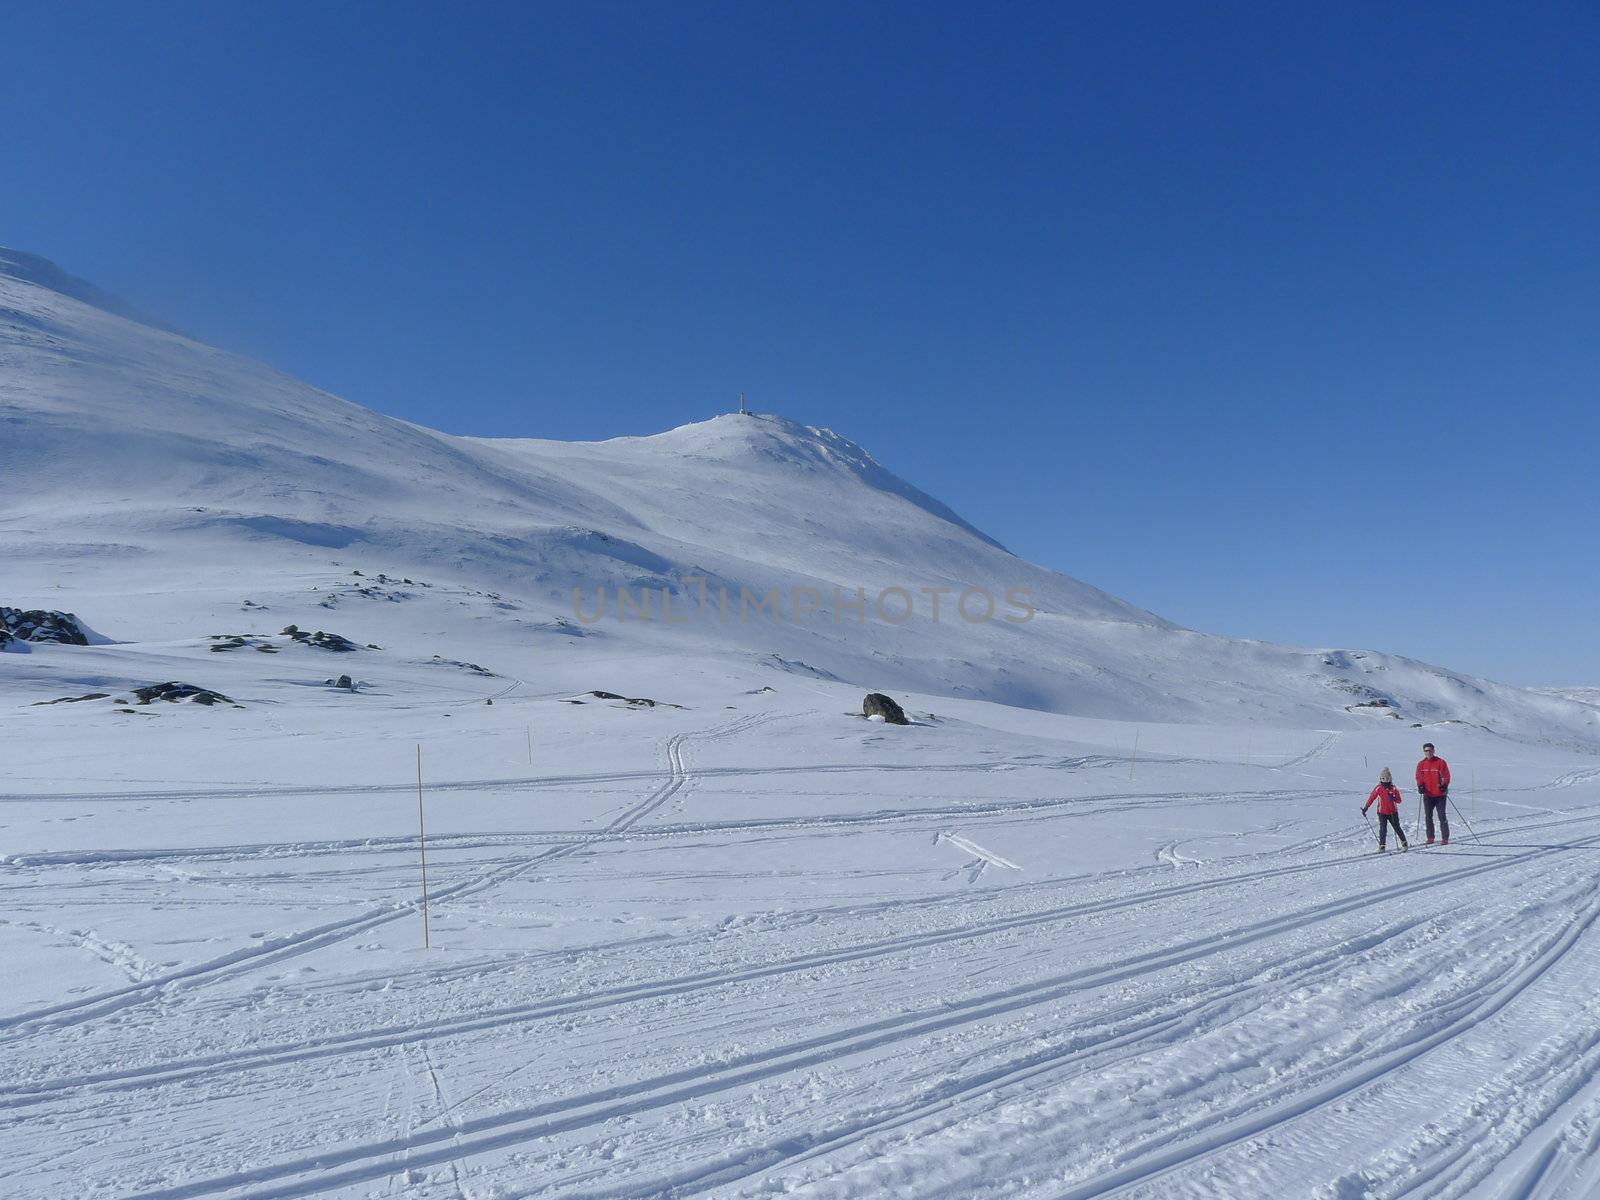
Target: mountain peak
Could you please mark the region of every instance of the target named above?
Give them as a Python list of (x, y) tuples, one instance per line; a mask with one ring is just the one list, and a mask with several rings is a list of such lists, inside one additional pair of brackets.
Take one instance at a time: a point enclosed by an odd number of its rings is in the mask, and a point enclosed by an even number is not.
[(877, 490), (895, 495), (999, 549), (1006, 548), (958, 515), (947, 506), (890, 471), (859, 444), (829, 428), (809, 425), (774, 413), (729, 413), (690, 423), (644, 439), (686, 459), (709, 458), (724, 463), (747, 459), (752, 469), (782, 465), (804, 471), (844, 473)]

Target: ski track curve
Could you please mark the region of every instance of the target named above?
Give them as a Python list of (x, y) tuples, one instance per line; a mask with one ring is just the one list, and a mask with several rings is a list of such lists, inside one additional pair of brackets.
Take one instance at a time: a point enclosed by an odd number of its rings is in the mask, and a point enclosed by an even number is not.
[[(164, 998), (334, 944), (382, 925), (417, 914), (421, 898), (396, 902), (306, 930), (288, 934), (207, 961), (92, 996), (0, 1017), (0, 1031), (25, 1032), (71, 1025), (153, 1000)], [(537, 855), (515, 861), (466, 880), (430, 890), (430, 904), (485, 892), (524, 875), (537, 868), (623, 833), (661, 807), (690, 780), (683, 758), (683, 745), (690, 737), (712, 740), (737, 734), (776, 717), (756, 717), (741, 718), (700, 732), (671, 735), (663, 745), (668, 776), (653, 791), (592, 836), (552, 847)]]
[(1343, 736), (1340, 732), (1329, 732), (1324, 738), (1309, 750), (1275, 765), (1272, 769), (1281, 771), (1302, 766), (1327, 753)]

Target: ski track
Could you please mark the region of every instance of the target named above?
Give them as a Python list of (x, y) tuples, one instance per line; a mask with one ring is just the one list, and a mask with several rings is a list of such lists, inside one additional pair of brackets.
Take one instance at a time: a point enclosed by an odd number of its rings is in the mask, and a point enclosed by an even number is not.
[[(1320, 1082), (1303, 1074), (1275, 1090), (1285, 1098), (1261, 1106), (1262, 1092), (1253, 1091), (1235, 1106), (1236, 1116), (1210, 1108), (1191, 1122), (1178, 1115), (1179, 1131), (1147, 1139), (1131, 1151), (1132, 1162), (1051, 1195), (1060, 1199), (1117, 1195), (1160, 1185), (1162, 1180), (1292, 1121), (1349, 1098), (1491, 1018), (1516, 1000), (1567, 956), (1600, 917), (1600, 903), (1592, 895), (1575, 920), (1558, 929), (1509, 979), (1456, 997), (1449, 1010), (1460, 1014), (1381, 1055), (1360, 1070), (1334, 1069)], [(1073, 1076), (1093, 1068), (1093, 1056), (1070, 1052), (1024, 1060), (942, 1091), (925, 1104), (845, 1127), (837, 1136), (793, 1154), (793, 1138), (768, 1146), (769, 1156), (754, 1172), (738, 1161), (699, 1176), (689, 1172), (658, 1182), (675, 1196), (695, 1195), (778, 1165), (790, 1169), (937, 1115), (946, 1115), (969, 1100), (981, 1100), (985, 1109), (993, 1108), (1024, 1083), (1035, 1089), (1068, 1065)], [(1364, 947), (1384, 947), (1406, 924), (1402, 922), (1326, 951), (1334, 976)], [(1251, 1009), (1246, 999), (1262, 988), (1240, 988), (1237, 1005), (1229, 1006), (1225, 988), (1218, 995), (1183, 999), (1192, 1014), (1209, 1019), (1209, 1010), (1221, 1003), (1227, 1020)], [(1591, 1082), (1582, 1057), (1575, 1066), (1568, 1061), (1563, 1073), (1589, 1084), (1575, 1090), (1566, 1107), (1600, 1109), (1600, 1083)], [(1312, 967), (1287, 973), (1291, 960), (1276, 960), (1257, 969), (1257, 976), (1275, 973), (1282, 984), (1303, 987), (1314, 974)], [(1600, 1062), (1600, 1028), (1589, 1026), (1571, 1036), (1583, 1054)], [(1393, 1156), (1407, 1177), (1396, 1180), (1408, 1194), (1424, 1181), (1411, 1166), (1414, 1159), (1404, 1154)], [(626, 1189), (561, 1194), (569, 1200), (599, 1200), (626, 1195)], [(1168, 1018), (1184, 1037), (1203, 1031), (1209, 1021)], [(1448, 1160), (1460, 1174), (1476, 1158), (1451, 1150)], [(1368, 1131), (1359, 1124), (1336, 1144), (1347, 1145)], [(1097, 1051), (1127, 1043), (1115, 1036), (1093, 1049)], [(1430, 1124), (1435, 1143), (1464, 1144), (1444, 1137)], [(1252, 1194), (1248, 1187), (1205, 1194)], [(1207, 1131), (1199, 1137), (1185, 1136), (1195, 1124)], [(1548, 1170), (1554, 1154), (1541, 1156), (1541, 1170)], [(1554, 1145), (1570, 1135), (1565, 1130), (1554, 1135)], [(946, 1189), (928, 1189), (923, 1195), (945, 1194)], [(1368, 1173), (1360, 1173), (1365, 1186), (1374, 1182)], [(1135, 1039), (1134, 1046), (1145, 1046), (1150, 1039)], [(1360, 1195), (1378, 1195), (1363, 1186)]]
[[(25, 793), (0, 793), (0, 803), (123, 802), (289, 798), (349, 795), (406, 795), (414, 790), (414, 784), (317, 784), (261, 785), (221, 788), (126, 791)], [(894, 772), (919, 774), (991, 772), (1005, 760), (988, 760), (965, 763), (854, 763), (769, 766), (732, 766), (708, 769), (702, 773), (705, 778), (739, 778), (752, 775), (814, 774)], [(445, 792), (487, 790), (501, 792), (548, 789), (553, 786), (589, 786), (600, 783), (631, 783), (656, 777), (655, 771), (625, 771), (592, 773), (430, 781), (428, 790)], [(1062, 760), (1049, 764), (1018, 764), (1038, 769), (1071, 770), (1126, 764), (1127, 759), (1097, 755)], [(1212, 760), (1152, 757), (1139, 760), (1144, 765), (1210, 764)], [(764, 723), (776, 717), (756, 716), (742, 720)]]
[[(1360, 854), (1273, 867), (1065, 905), (798, 956), (724, 972), (710, 972), (639, 983), (494, 1009), (459, 1018), (384, 1028), (127, 1069), (37, 1081), (0, 1084), (0, 1109), (30, 1104), (48, 1096), (81, 1089), (136, 1088), (184, 1082), (212, 1073), (232, 1074), (474, 1032), (725, 987), (842, 964), (864, 962), (916, 950), (949, 945), (1169, 901), (1184, 901), (1199, 895), (1261, 881), (1336, 870), (1370, 861), (1370, 854)], [(1519, 855), (1458, 868), (1401, 885), (1407, 893), (1455, 881), (1545, 852), (1542, 846)], [(1374, 900), (1392, 894), (1387, 890), (1365, 894)], [(1571, 819), (1536, 828), (1568, 827)]]
[(1330, 732), (1325, 738), (1303, 754), (1292, 757), (1276, 765), (1272, 769), (1280, 771), (1299, 767), (1306, 764), (1328, 752), (1341, 738), (1342, 734), (1338, 732)]
[[(1116, 792), (995, 802), (964, 802), (924, 808), (910, 806), (808, 817), (781, 817), (693, 822), (662, 822), (647, 830), (626, 829), (628, 839), (663, 839), (767, 831), (812, 831), (975, 817), (1057, 813), (1062, 809), (1082, 809), (1081, 816), (1093, 816), (1175, 803), (1224, 805), (1241, 800), (1268, 802), (1304, 802), (1336, 793), (1299, 788), (1293, 792), (1170, 792), (1131, 794)], [(416, 847), (416, 837), (395, 837), (165, 850), (115, 850), (88, 852), (20, 852), (0, 857), (0, 864), (22, 867), (133, 865), (146, 862), (227, 862), (251, 859), (293, 858), (367, 850), (410, 854)], [(429, 837), (429, 846), (444, 849), (499, 847), (516, 848), (532, 844), (589, 844), (621, 835), (609, 827), (603, 831), (550, 830), (524, 834), (461, 834)]]
[[(1441, 870), (1086, 968), (811, 1035), (801, 1040), (544, 1103), (464, 1118), (460, 1111), (490, 1085), (447, 1100), (431, 1047), (442, 1039), (515, 1028), (652, 1000), (686, 997), (830, 966), (875, 963), (896, 956), (1153, 904), (1172, 904), (1252, 884), (1365, 866), (1371, 852), (1289, 863), (1280, 859), (1368, 837), (1355, 823), (1327, 834), (1252, 853), (1276, 864), (1238, 871), (1224, 858), (1207, 864), (1178, 855), (1176, 841), (1157, 849), (1158, 866), (1036, 881), (992, 892), (1134, 882), (1136, 890), (721, 970), (630, 983), (419, 1023), (384, 1026), (123, 1069), (0, 1084), (0, 1108), (16, 1111), (55, 1101), (244, 1076), (319, 1059), (397, 1052), (413, 1063), (432, 1100), (402, 1133), (125, 1194), (129, 1200), (223, 1195), (261, 1200), (381, 1183), (408, 1194), (419, 1180), (465, 1200), (464, 1160), (645, 1116), (928, 1039), (1257, 947), (1382, 904), (1431, 893), (1600, 843), (1600, 834), (1557, 844), (1458, 841)], [(1083, 1073), (1235, 1021), (1263, 996), (1338, 974), (1336, 952), (1298, 949), (1251, 965), (1245, 978), (1185, 990), (1180, 1011), (1170, 996), (1106, 1016), (1092, 1036), (970, 1067), (859, 1112), (832, 1111), (806, 1132), (745, 1144), (734, 1155), (690, 1157), (669, 1175), (605, 1185), (592, 1173), (515, 1195), (560, 1195), (564, 1200), (698, 1195), (803, 1168), (846, 1169), (884, 1138), (908, 1137), (929, 1121), (953, 1122), (1026, 1089), (1062, 1087)], [(1192, 808), (1256, 797), (1238, 792), (1129, 793), (752, 820), (665, 823), (656, 819), (705, 771), (690, 771), (685, 746), (749, 732), (777, 716), (747, 717), (661, 741), (665, 778), (595, 831), (455, 836), (453, 848), (544, 846), (537, 854), (481, 863), (472, 877), (433, 891), (434, 904), (485, 892), (586, 848), (643, 839), (789, 829), (814, 835), (840, 826), (967, 817), (1130, 811), (1171, 803)], [(1294, 1079), (1273, 1093), (1252, 1092), (1236, 1110), (1208, 1112), (1204, 1135), (1185, 1125), (1125, 1149), (1123, 1164), (1059, 1192), (1060, 1199), (1146, 1191), (1310, 1113), (1342, 1104), (1514, 1003), (1579, 943), (1598, 915), (1590, 904), (1577, 922), (1495, 987), (1466, 994), (1450, 1009), (1464, 1014), (1354, 1070)], [(418, 911), (415, 900), (376, 908), (179, 971), (151, 977), (148, 964), (128, 965), (134, 984), (0, 1020), (7, 1035), (52, 1035), (145, 1002), (178, 1003), (206, 985), (339, 942)], [(1589, 1089), (1582, 1071), (1549, 1079), (1557, 1113), (1528, 1135), (1535, 1146), (1505, 1195), (1551, 1196), (1570, 1183), (1573, 1136), (1573, 1113), (1600, 1117), (1600, 1087)], [(10, 866), (28, 870), (411, 850), (412, 839), (396, 838), (94, 854), (10, 856)], [(1417, 1159), (1440, 1159), (1429, 1171), (1392, 1184), (1438, 1196), (1464, 1195), (1483, 1176), (1419, 1143)], [(966, 838), (942, 829), (936, 839), (972, 855), (972, 881), (987, 867), (1021, 868)], [(1519, 836), (1600, 819), (1600, 811), (1561, 812), (1562, 818), (1540, 823), (1503, 822)], [(957, 900), (922, 896), (864, 907), (938, 909)], [(1305, 764), (1337, 743), (1334, 734), (1274, 770)], [(1150, 888), (1139, 883), (1182, 866), (1185, 883)], [(1377, 940), (1402, 934), (1426, 916), (1389, 923)], [(860, 914), (863, 905), (836, 905), (816, 913)], [(1573, 1050), (1586, 1064), (1600, 1049), (1580, 1045)], [(1497, 822), (1479, 822), (1493, 840)]]
[[(1363, 909), (1380, 900), (1398, 899), (1542, 859), (1561, 850), (1600, 845), (1600, 834), (1552, 847), (1539, 846), (1522, 853), (1449, 869), (1438, 875), (1393, 884), (1159, 950), (1135, 955), (1109, 966), (1097, 966), (841, 1030), (832, 1031), (738, 1058), (710, 1071), (690, 1068), (580, 1096), (463, 1121), (447, 1129), (419, 1129), (412, 1137), (328, 1148), (311, 1157), (255, 1166), (243, 1172), (132, 1194), (128, 1200), (170, 1200), (235, 1192), (237, 1200), (268, 1200), (369, 1182), (389, 1176), (403, 1153), (411, 1166), (438, 1165), (459, 1154), (484, 1153), (707, 1096), (863, 1052), (1065, 998), (1074, 993), (1212, 955)], [(1060, 1198), (1096, 1196), (1155, 1177), (1317, 1107), (1381, 1075), (1468, 1027), (1465, 1017), (1415, 1047), (1387, 1055), (1339, 1082), (1281, 1102), (1260, 1115), (1231, 1123), (1206, 1138), (1165, 1151), (1150, 1150), (1134, 1164), (1098, 1177), (1091, 1185), (1063, 1192)], [(1600, 901), (1557, 944), (1475, 1010), (1478, 1019), (1503, 1007), (1572, 945), (1600, 911)]]
[[(1600, 1136), (1594, 1124), (1600, 1113), (1600, 1013), (1592, 1000), (1585, 1008), (1585, 1023), (1562, 1031), (1522, 1051), (1485, 1084), (1457, 1098), (1424, 1127), (1350, 1180), (1397, 1195), (1414, 1194), (1449, 1200), (1492, 1184), (1492, 1195), (1523, 1197), (1554, 1195), (1572, 1182), (1582, 1156), (1592, 1152)], [(1462, 1144), (1475, 1147), (1469, 1156), (1458, 1152)]]
[[(266, 942), (115, 990), (69, 1002), (0, 1017), (0, 1030), (23, 1032), (74, 1024), (159, 998), (171, 999), (176, 992), (188, 991), (339, 942), (418, 912), (421, 898), (395, 903)], [(657, 788), (592, 837), (563, 844), (455, 884), (430, 889), (430, 905), (487, 891), (520, 877), (541, 866), (621, 834), (656, 811), (689, 782), (683, 759), (683, 745), (691, 736), (709, 740), (732, 736), (776, 717), (746, 717), (694, 734), (675, 734), (663, 744), (668, 776)]]
[[(1063, 1070), (1074, 1076), (1089, 1070), (1110, 1051), (1125, 1047), (1142, 1048), (1161, 1037), (1191, 1036), (1219, 1020), (1229, 1020), (1251, 1009), (1250, 999), (1268, 988), (1252, 981), (1242, 984), (1228, 982), (1204, 994), (1182, 996), (1183, 1008), (1175, 1014), (1170, 1004), (1141, 1015), (1148, 1028), (1131, 1034), (1116, 1029), (1085, 1047), (1033, 1054), (958, 1082), (942, 1081), (933, 1098), (817, 1135), (788, 1136), (759, 1149), (747, 1147), (723, 1164), (687, 1170), (668, 1178), (630, 1184), (623, 1188), (560, 1193), (567, 1200), (616, 1200), (632, 1194), (696, 1195), (781, 1166), (787, 1170), (862, 1144), (875, 1137), (960, 1108), (972, 1100), (990, 1109), (1012, 1088), (1056, 1083)], [(1407, 918), (1332, 947), (1255, 965), (1253, 979), (1272, 976), (1272, 986), (1303, 986), (1318, 973), (1336, 975), (1364, 948), (1385, 946), (1405, 928), (1431, 920), (1430, 915)], [(1600, 912), (1600, 902), (1584, 912), (1578, 932), (1565, 931), (1555, 940), (1561, 944), (1552, 955), (1540, 954), (1538, 974), (1560, 959)], [(1474, 1013), (1451, 1026), (1450, 1037), (1469, 1028), (1489, 1010), (1479, 1004)], [(1515, 986), (1505, 990), (1505, 1003), (1522, 989)], [(1253, 1108), (1259, 1097), (1251, 1096), (1246, 1105)], [(517, 1194), (532, 1196), (543, 1189)], [(1573, 845), (1593, 844), (1594, 838)], [(1102, 1194), (1090, 1188), (1085, 1194)]]
[[(911, 773), (915, 774), (978, 773), (1021, 769), (1073, 772), (1124, 767), (1133, 762), (1142, 767), (1235, 766), (1226, 759), (1148, 754), (1137, 757), (1097, 754), (1042, 761), (995, 759), (957, 763), (889, 763), (871, 762), (715, 767), (698, 773), (707, 780), (801, 774)], [(222, 788), (164, 788), (144, 791), (0, 792), (0, 803), (25, 804), (78, 802), (129, 802), (294, 798), (351, 795), (406, 795), (414, 790), (414, 783), (348, 784), (311, 783), (284, 785), (265, 784)], [(584, 787), (604, 783), (633, 783), (656, 776), (645, 770), (429, 781), (429, 792), (488, 791), (507, 793), (567, 786)], [(1342, 735), (1334, 733), (1304, 754), (1261, 769), (1281, 772), (1324, 755)], [(774, 717), (760, 716), (751, 719), (763, 724)], [(36, 861), (57, 861), (43, 854)]]
[[(1086, 1183), (1057, 1192), (1053, 1200), (1085, 1200), (1110, 1195), (1160, 1179), (1230, 1147), (1312, 1113), (1369, 1085), (1476, 1026), (1512, 1003), (1568, 953), (1600, 916), (1600, 903), (1591, 902), (1567, 930), (1539, 952), (1532, 961), (1461, 1016), (1412, 1043), (1379, 1056), (1372, 1062), (1337, 1076), (1333, 1080), (1268, 1104), (1261, 1112), (1227, 1121), (1199, 1136), (1184, 1141), (1168, 1135), (1152, 1139), (1142, 1154), (1128, 1165), (1103, 1174)], [(1161, 1146), (1170, 1140), (1178, 1143), (1168, 1148)], [(1251, 1106), (1259, 1104), (1259, 1096), (1252, 1097)]]

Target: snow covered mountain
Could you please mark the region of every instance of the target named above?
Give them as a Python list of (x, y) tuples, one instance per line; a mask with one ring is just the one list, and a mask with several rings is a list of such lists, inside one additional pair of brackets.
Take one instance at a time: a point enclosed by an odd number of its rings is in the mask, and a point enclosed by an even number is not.
[[(1512, 688), (1382, 653), (1287, 648), (1187, 631), (1084, 583), (1022, 561), (841, 436), (775, 416), (722, 416), (654, 436), (576, 443), (453, 437), (356, 406), (261, 365), (158, 328), (39, 258), (0, 250), (0, 604), (73, 611), (113, 641), (197, 637), (227, 630), (244, 601), (282, 613), (328, 606), (330, 579), (361, 571), (480, 589), (497, 597), (507, 646), (603, 646), (609, 655), (720, 656), (789, 673), (1115, 719), (1365, 727), (1374, 722), (1468, 722), (1521, 739), (1584, 745), (1600, 743), (1600, 711), (1569, 697)], [(361, 621), (363, 637), (383, 638), (390, 619), (372, 606)], [(421, 587), (398, 585), (387, 596), (428, 604)], [(449, 616), (438, 613), (440, 645), (450, 645)]]
[[(1062, 1197), (1593, 1196), (1600, 1165), (1599, 937), (1600, 709), (1589, 689), (1522, 691), (1376, 652), (1296, 649), (1189, 632), (1077, 581), (1023, 562), (838, 435), (774, 417), (723, 416), (662, 434), (587, 444), (450, 437), (356, 407), (273, 371), (149, 325), (42, 261), (0, 253), (0, 831), (4, 1197), (130, 1200), (515, 1196), (531, 1200)], [(1455, 771), (1447, 828), (1406, 794), (1387, 854), (1362, 803), (1385, 765), (1405, 783), (1423, 737), (1436, 740)], [(891, 690), (914, 719), (901, 727), (862, 720), (862, 689)]]

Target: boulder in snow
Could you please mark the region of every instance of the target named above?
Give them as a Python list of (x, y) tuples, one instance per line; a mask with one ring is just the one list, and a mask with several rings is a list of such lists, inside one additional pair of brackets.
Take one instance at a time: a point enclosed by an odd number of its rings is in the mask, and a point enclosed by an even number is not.
[(863, 715), (870, 719), (876, 717), (887, 723), (902, 725), (911, 724), (901, 706), (889, 696), (881, 693), (867, 693), (863, 703)]

